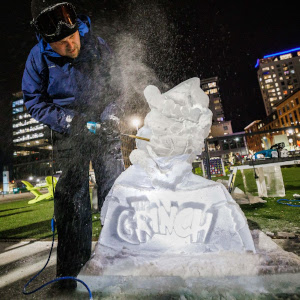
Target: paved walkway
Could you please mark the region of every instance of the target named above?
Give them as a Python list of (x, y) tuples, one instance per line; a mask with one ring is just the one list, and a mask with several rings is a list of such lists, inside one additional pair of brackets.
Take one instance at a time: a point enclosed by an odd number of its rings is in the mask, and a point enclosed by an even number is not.
[[(71, 295), (70, 292), (66, 295), (61, 292), (58, 293), (52, 288), (53, 284), (49, 285), (33, 294), (29, 295), (23, 295), (22, 292), (24, 285), (36, 274), (43, 268), (48, 258), (52, 242), (48, 241), (23, 241), (19, 242), (0, 242), (0, 300), (25, 299), (29, 300), (34, 299), (89, 299), (87, 291), (83, 293), (76, 292)], [(57, 244), (55, 242), (50, 261), (49, 262), (46, 268), (37, 279), (30, 284), (26, 290), (31, 291), (38, 287), (55, 278), (56, 250)], [(96, 242), (93, 242), (93, 249), (94, 249)]]
[[(23, 286), (36, 274), (43, 268), (47, 260), (52, 242), (50, 241), (19, 241), (17, 242), (0, 242), (0, 300), (10, 300), (15, 299), (19, 300), (44, 299), (67, 300), (89, 299), (88, 292), (82, 287), (73, 292), (64, 293), (53, 289), (53, 284), (49, 285), (33, 294), (29, 295), (22, 295)], [(55, 242), (51, 258), (48, 265), (38, 278), (31, 283), (26, 291), (31, 291), (48, 282), (55, 278), (56, 248), (57, 244)], [(294, 243), (293, 248), (288, 250), (299, 254), (299, 239), (291, 239), (280, 240), (275, 241), (286, 247), (288, 242)], [(134, 298), (119, 298), (115, 293), (113, 297), (104, 297), (101, 293), (93, 291), (93, 296), (94, 300), (99, 299), (132, 299)], [(161, 298), (150, 298), (152, 297), (140, 298), (138, 297), (134, 299), (153, 300), (186, 299), (174, 295), (169, 297), (165, 296)], [(234, 299), (244, 300), (243, 296), (236, 298), (227, 298)], [(226, 299), (224, 298), (208, 298), (211, 299)], [(94, 249), (96, 242), (93, 242), (93, 249)], [(263, 297), (259, 299), (272, 299)], [(292, 299), (300, 299), (300, 298), (289, 298)], [(285, 298), (277, 298), (280, 299), (287, 299)], [(297, 246), (295, 250), (295, 243)]]
[[(36, 197), (30, 192), (26, 192), (24, 193), (16, 194), (0, 195), (0, 203), (2, 203), (16, 201), (28, 199), (33, 199)], [(48, 191), (44, 190), (45, 191), (41, 190), (42, 193), (46, 193)]]

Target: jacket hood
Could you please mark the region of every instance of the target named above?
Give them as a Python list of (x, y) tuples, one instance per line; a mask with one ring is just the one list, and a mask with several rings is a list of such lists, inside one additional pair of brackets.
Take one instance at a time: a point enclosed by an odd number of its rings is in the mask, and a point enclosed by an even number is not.
[[(78, 15), (77, 18), (78, 25), (78, 29), (80, 36), (81, 37), (90, 32), (91, 28), (91, 21), (89, 17), (84, 15)], [(50, 44), (45, 42), (40, 34), (36, 34), (41, 53), (49, 56), (56, 57), (61, 57), (61, 55), (60, 55), (53, 50), (50, 45)]]

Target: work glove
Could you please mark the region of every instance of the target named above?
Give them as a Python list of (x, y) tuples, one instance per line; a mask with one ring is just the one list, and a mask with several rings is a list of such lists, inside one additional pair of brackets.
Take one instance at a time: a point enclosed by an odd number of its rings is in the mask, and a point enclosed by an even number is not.
[(96, 122), (89, 121), (88, 123), (87, 121), (87, 125), (86, 125), (88, 129), (91, 133), (96, 134), (98, 131), (99, 133), (100, 127), (101, 129), (101, 124)]

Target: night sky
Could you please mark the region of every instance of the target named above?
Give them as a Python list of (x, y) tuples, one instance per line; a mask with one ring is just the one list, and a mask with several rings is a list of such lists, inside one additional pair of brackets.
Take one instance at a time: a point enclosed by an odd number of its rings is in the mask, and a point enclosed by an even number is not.
[[(94, 31), (108, 42), (113, 47), (120, 32), (125, 32), (130, 34), (144, 45), (144, 52), (143, 63), (153, 71), (159, 80), (169, 86), (177, 84), (188, 78), (196, 76), (202, 78), (218, 76), (220, 81), (220, 91), (226, 120), (232, 120), (234, 132), (243, 131), (243, 128), (256, 119), (265, 118), (265, 113), (262, 98), (260, 94), (256, 73), (255, 64), (257, 59), (265, 55), (300, 46), (299, 29), (298, 23), (299, 15), (298, 9), (292, 5), (282, 3), (278, 5), (273, 1), (214, 1), (210, 0), (202, 1), (183, 0), (125, 1), (87, 1), (72, 1), (77, 7), (77, 12), (88, 14), (91, 18)], [(6, 124), (8, 125), (10, 94), (21, 90), (21, 81), (25, 62), (30, 50), (36, 43), (35, 35), (29, 25), (31, 19), (30, 6), (30, 0), (6, 1), (6, 13), (2, 10), (1, 23), (1, 45), (0, 104), (1, 140), (1, 146), (8, 140)]]

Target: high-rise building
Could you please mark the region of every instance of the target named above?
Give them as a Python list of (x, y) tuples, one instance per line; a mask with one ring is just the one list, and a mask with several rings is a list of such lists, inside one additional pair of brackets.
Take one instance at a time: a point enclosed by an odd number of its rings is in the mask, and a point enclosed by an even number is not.
[(52, 147), (45, 138), (45, 132), (49, 130), (47, 126), (40, 123), (31, 117), (25, 107), (21, 92), (13, 95), (12, 108), (13, 150), (13, 175), (15, 179), (23, 179), (29, 176), (46, 176), (51, 174), (51, 151)]
[(202, 79), (200, 83), (201, 88), (209, 97), (209, 108), (212, 112), (213, 114), (213, 118), (212, 120), (213, 124), (219, 122), (223, 122), (225, 119), (222, 103), (219, 90), (219, 84), (218, 77), (210, 77), (212, 78)]
[(276, 111), (275, 105), (292, 94), (300, 87), (300, 47), (272, 54), (265, 55), (262, 59), (258, 59), (256, 66), (258, 69), (257, 74), (262, 96), (267, 116), (269, 116), (272, 112)]

